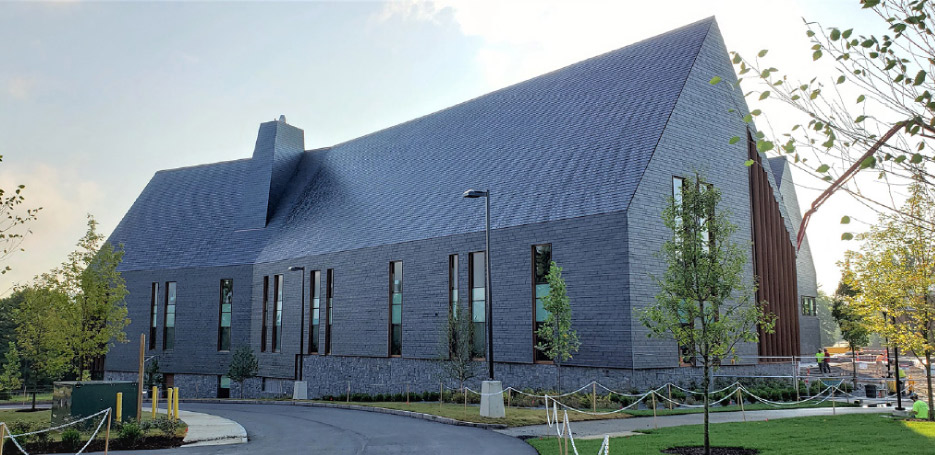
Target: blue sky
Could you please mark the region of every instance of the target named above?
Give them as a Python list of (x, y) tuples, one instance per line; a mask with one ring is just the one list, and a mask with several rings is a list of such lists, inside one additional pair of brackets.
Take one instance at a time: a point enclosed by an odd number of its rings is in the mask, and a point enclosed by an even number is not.
[[(305, 130), (307, 149), (331, 145), (455, 104), (479, 95), (714, 14), (717, 18), (729, 49), (748, 55), (769, 47), (771, 58), (805, 77), (814, 74), (801, 17), (833, 24), (870, 25), (873, 19), (853, 1), (766, 2), (761, 0), (696, 2), (504, 1), (436, 1), (265, 3), (0, 3), (0, 155), (0, 187), (27, 184), (27, 202), (45, 207), (21, 253), (7, 260), (14, 271), (0, 277), (0, 294), (61, 262), (85, 229), (85, 214), (95, 214), (106, 234), (113, 229), (156, 170), (249, 157), (259, 124), (285, 114), (289, 122)], [(838, 208), (820, 213), (809, 228), (820, 282), (833, 291), (838, 276), (834, 264), (844, 250), (837, 221), (850, 202), (838, 198)], [(807, 207), (815, 193), (800, 190), (800, 204)]]

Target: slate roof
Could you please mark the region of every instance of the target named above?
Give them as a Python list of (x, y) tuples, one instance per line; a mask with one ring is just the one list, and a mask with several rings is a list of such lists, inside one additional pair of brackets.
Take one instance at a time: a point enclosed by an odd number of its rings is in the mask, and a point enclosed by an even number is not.
[(710, 18), (517, 84), (443, 110), (333, 147), (304, 152), (265, 229), (238, 232), (237, 192), (246, 186), (237, 185), (251, 159), (158, 172), (110, 238), (112, 242), (127, 244), (123, 270), (168, 268), (261, 262), (479, 231), (483, 230), (483, 201), (462, 199), (461, 193), (468, 188), (491, 189), (493, 229), (626, 210), (714, 19)]

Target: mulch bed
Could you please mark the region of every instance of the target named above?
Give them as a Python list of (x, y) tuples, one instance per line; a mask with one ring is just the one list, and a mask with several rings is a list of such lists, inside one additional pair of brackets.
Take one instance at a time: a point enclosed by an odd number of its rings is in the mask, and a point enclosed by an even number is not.
[[(755, 455), (759, 453), (759, 450), (739, 447), (711, 447), (711, 455)], [(661, 451), (660, 453), (686, 455), (704, 455), (704, 446), (685, 446), (683, 447), (673, 447)]]
[[(163, 449), (168, 448), (178, 447), (182, 445), (183, 437), (149, 436), (134, 444), (127, 444), (117, 439), (111, 439), (109, 446), (109, 450), (126, 450), (130, 449), (141, 450)], [(76, 449), (57, 441), (47, 443), (31, 442), (23, 444), (24, 449), (30, 453), (74, 453)], [(104, 448), (104, 440), (95, 440), (87, 448), (86, 452), (103, 452)], [(6, 453), (19, 453), (18, 449), (13, 446), (12, 442), (7, 441), (3, 451)]]

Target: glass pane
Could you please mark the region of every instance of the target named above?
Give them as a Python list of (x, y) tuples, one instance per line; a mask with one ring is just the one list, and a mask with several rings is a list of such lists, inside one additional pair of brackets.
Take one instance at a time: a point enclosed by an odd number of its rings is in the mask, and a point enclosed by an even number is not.
[(393, 305), (392, 308), (392, 324), (400, 324), (401, 322), (401, 306), (397, 305)]
[(175, 323), (175, 317), (174, 313), (168, 313), (166, 317), (166, 326), (169, 327), (174, 327)]
[(486, 353), (485, 333), (485, 324), (482, 322), (475, 322), (474, 325), (473, 350), (473, 355), (476, 357), (484, 357)]
[(230, 327), (222, 327), (220, 334), (220, 347), (219, 345), (220, 350), (230, 350)]
[(544, 245), (535, 245), (534, 263), (535, 283), (537, 284), (544, 283), (546, 275), (548, 274), (551, 266), (551, 244), (546, 244)]
[(472, 305), (472, 321), (477, 322), (483, 323), (485, 320), (485, 306), (483, 302), (479, 302)]
[(320, 308), (320, 299), (318, 298), (314, 298), (312, 301), (312, 308), (316, 309)]
[(223, 313), (221, 316), (221, 326), (224, 327), (230, 327), (231, 323), (231, 314), (229, 313)]
[(224, 313), (231, 313), (232, 309), (232, 305), (228, 303), (224, 304), (222, 304), (221, 308), (221, 312)]
[(312, 310), (312, 323), (318, 325), (316, 324), (319, 324), (320, 313), (320, 309), (316, 308)]
[(166, 349), (170, 349), (174, 348), (175, 334), (175, 327), (166, 327), (166, 337), (165, 341)]
[(220, 381), (221, 387), (222, 388), (230, 388), (231, 382), (230, 378), (226, 376), (222, 376)]
[(394, 293), (392, 296), (392, 304), (395, 305), (401, 305), (402, 303), (402, 294), (400, 293)]
[(275, 316), (275, 323), (277, 327), (281, 327), (282, 325), (282, 315), (281, 311), (277, 311), (276, 315)]
[(401, 355), (401, 325), (392, 325), (392, 334), (391, 355)]
[(481, 287), (483, 288), (476, 288), (472, 289), (472, 300), (475, 301), (484, 301), (485, 299), (485, 288)]
[(312, 297), (317, 300), (320, 296), (320, 271), (314, 271), (312, 277), (312, 285), (313, 289), (312, 293)]
[(548, 295), (548, 294), (550, 290), (550, 286), (547, 284), (538, 284), (535, 286), (536, 294), (536, 298), (542, 298)]
[(485, 256), (484, 252), (478, 252), (476, 253), (471, 253), (471, 263), (472, 283), (474, 287), (484, 287), (485, 279)]
[(170, 315), (174, 315), (175, 313), (175, 305), (171, 305), (167, 307), (167, 316)]
[(536, 322), (544, 322), (550, 313), (544, 309), (543, 305), (541, 300), (537, 299), (536, 302)]

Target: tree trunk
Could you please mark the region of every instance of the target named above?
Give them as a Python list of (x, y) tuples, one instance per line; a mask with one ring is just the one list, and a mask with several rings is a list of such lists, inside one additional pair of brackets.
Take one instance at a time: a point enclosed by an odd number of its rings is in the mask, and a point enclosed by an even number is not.
[(703, 380), (704, 398), (704, 455), (710, 455), (711, 451), (709, 433), (709, 419), (710, 397), (710, 363), (707, 356), (704, 356), (704, 376)]
[(558, 387), (557, 392), (559, 394), (563, 393), (562, 392), (561, 369), (560, 362), (556, 361), (555, 363), (557, 371), (557, 379), (558, 379), (557, 383)]
[(240, 399), (243, 399), (244, 397), (244, 387), (245, 381), (240, 381)]
[(933, 405), (933, 395), (932, 372), (932, 367), (931, 362), (932, 360), (931, 351), (926, 351), (925, 355), (926, 361), (927, 398), (929, 409), (928, 420), (935, 421), (935, 405)]
[(37, 410), (36, 405), (36, 392), (35, 387), (32, 392), (32, 404), (31, 409), (32, 411), (36, 411)]
[(852, 360), (852, 371), (853, 389), (855, 393), (858, 387), (857, 380), (856, 356), (855, 347), (851, 344)]

